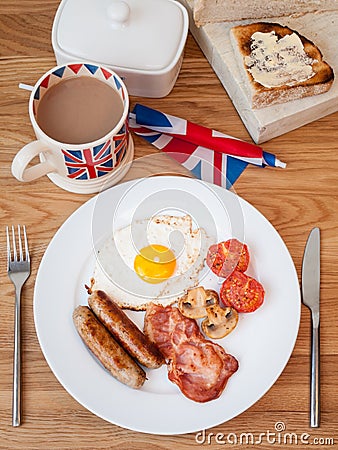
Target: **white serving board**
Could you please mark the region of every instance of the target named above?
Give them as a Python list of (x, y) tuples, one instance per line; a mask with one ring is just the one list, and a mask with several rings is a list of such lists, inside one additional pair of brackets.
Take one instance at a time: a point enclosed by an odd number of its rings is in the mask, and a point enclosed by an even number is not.
[(190, 17), (190, 30), (227, 92), (254, 142), (261, 143), (300, 127), (338, 110), (338, 11), (334, 11), (318, 13), (310, 13), (303, 16), (264, 19), (260, 21), (276, 22), (294, 29), (315, 43), (321, 51), (325, 60), (331, 65), (335, 74), (335, 80), (330, 90), (326, 93), (282, 104), (271, 106), (257, 110), (251, 108), (245, 88), (233, 54), (229, 34), (229, 30), (235, 25), (259, 21), (253, 19), (245, 21), (226, 23), (208, 24), (200, 28), (196, 27), (192, 18), (193, 0), (180, 0), (188, 10)]

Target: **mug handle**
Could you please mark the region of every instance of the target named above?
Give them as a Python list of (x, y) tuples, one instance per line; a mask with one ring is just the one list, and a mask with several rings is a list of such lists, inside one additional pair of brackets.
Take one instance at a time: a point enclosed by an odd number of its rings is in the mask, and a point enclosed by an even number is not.
[(31, 167), (27, 167), (32, 160), (41, 153), (47, 151), (48, 149), (41, 141), (37, 140), (27, 144), (18, 152), (13, 160), (11, 168), (13, 176), (20, 181), (27, 182), (32, 181), (40, 177), (56, 170), (56, 169), (51, 163), (47, 162), (42, 162), (35, 165)]

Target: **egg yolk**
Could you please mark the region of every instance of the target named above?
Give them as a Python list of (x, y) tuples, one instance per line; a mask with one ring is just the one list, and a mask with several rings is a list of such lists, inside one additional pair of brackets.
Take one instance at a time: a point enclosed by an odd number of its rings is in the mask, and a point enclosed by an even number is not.
[(149, 283), (155, 284), (163, 282), (173, 274), (176, 266), (176, 261), (174, 253), (170, 249), (165, 246), (154, 244), (141, 249), (139, 253), (135, 258), (134, 263), (134, 270), (140, 278)]

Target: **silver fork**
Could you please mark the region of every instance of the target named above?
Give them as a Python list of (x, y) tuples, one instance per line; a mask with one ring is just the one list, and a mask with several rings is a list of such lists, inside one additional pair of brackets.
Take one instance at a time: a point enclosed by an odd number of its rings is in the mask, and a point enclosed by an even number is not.
[(15, 287), (15, 315), (14, 332), (14, 353), (13, 376), (13, 392), (12, 415), (12, 425), (16, 427), (20, 425), (21, 419), (21, 319), (21, 291), (22, 287), (30, 275), (30, 259), (25, 225), (21, 228), (18, 224), (17, 231), (18, 238), (16, 243), (16, 235), (14, 226), (11, 227), (11, 235), (8, 227), (6, 227), (7, 243), (8, 275)]

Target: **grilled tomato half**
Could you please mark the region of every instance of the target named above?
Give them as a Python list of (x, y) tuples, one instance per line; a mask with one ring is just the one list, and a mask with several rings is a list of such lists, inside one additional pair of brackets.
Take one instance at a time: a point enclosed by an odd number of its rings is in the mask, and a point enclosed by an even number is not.
[(255, 279), (236, 269), (223, 283), (220, 290), (220, 299), (224, 305), (232, 307), (239, 312), (247, 313), (252, 312), (259, 308), (263, 304), (265, 293), (263, 286)]

